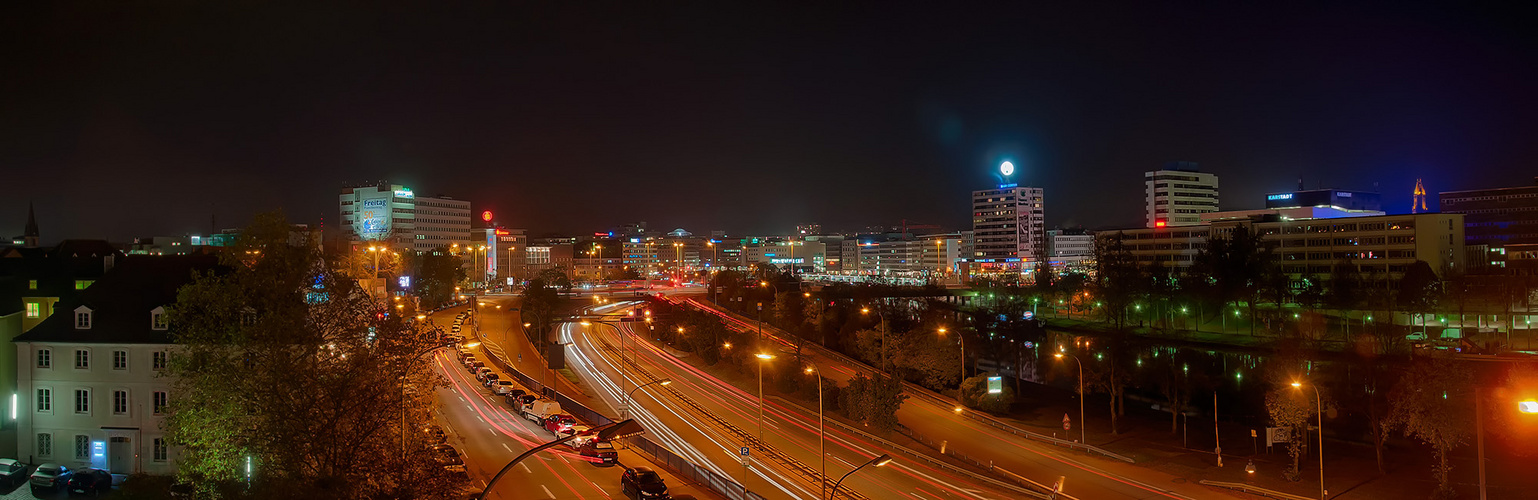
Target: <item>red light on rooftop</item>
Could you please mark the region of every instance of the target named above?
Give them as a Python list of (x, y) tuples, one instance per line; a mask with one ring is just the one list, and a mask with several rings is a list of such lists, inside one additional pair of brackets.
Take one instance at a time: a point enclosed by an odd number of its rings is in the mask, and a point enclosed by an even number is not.
[(482, 212), (481, 217), (483, 221), (490, 222), (493, 218), (493, 213), (488, 210)]
[(1162, 220), (1158, 220), (1156, 221), (1155, 222), (1155, 227), (1158, 228), (1166, 227), (1166, 221)]

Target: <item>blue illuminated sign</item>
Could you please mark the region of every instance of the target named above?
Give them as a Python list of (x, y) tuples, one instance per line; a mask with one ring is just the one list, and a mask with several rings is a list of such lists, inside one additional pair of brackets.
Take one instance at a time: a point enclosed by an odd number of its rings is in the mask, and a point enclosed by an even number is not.
[(101, 441), (92, 441), (92, 453), (93, 457), (99, 458), (104, 457), (105, 453), (105, 443)]
[(1268, 201), (1283, 200), (1289, 200), (1293, 198), (1293, 193), (1286, 193), (1284, 194), (1278, 194), (1268, 195), (1267, 198)]

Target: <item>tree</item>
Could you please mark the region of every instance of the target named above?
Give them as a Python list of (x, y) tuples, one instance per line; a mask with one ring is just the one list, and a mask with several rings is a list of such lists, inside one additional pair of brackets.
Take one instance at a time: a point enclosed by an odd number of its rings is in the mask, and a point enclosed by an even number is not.
[(1087, 390), (1106, 393), (1109, 397), (1112, 435), (1118, 434), (1118, 417), (1124, 414), (1124, 395), (1126, 386), (1132, 379), (1130, 371), (1126, 369), (1126, 362), (1130, 355), (1129, 341), (1125, 332), (1116, 332), (1101, 342), (1103, 352), (1088, 363), (1085, 373), (1085, 384)]
[(572, 282), (570, 276), (564, 268), (556, 267), (551, 267), (541, 271), (538, 275), (549, 287), (554, 288), (562, 292), (569, 292), (572, 288)]
[(1440, 357), (1418, 359), (1412, 364), (1390, 393), (1390, 425), (1402, 428), (1406, 437), (1415, 437), (1433, 448), (1435, 463), (1432, 471), (1439, 484), (1432, 498), (1451, 498), (1455, 495), (1450, 478), (1451, 466), (1448, 461), (1451, 450), (1465, 443), (1472, 435), (1472, 408), (1467, 398), (1468, 388), (1473, 386), (1474, 378), (1471, 369), (1463, 363)]
[[(1268, 267), (1274, 265), (1272, 257), (1272, 246), (1263, 240), (1260, 234), (1254, 233), (1248, 225), (1238, 225), (1225, 237), (1215, 234), (1207, 240), (1207, 246), (1200, 251), (1196, 257), (1192, 272), (1211, 278), (1215, 295), (1223, 305), (1245, 302), (1251, 319), (1255, 317), (1255, 308)], [(1254, 321), (1251, 321), (1251, 334), (1254, 335)]]
[(173, 389), (165, 428), (168, 441), (184, 450), (178, 461), (178, 477), (200, 488), (199, 496), (218, 497), (222, 486), (244, 479), (247, 464), (254, 464), (251, 496), (305, 498), (438, 498), (456, 495), (454, 483), (442, 467), (423, 466), (431, 459), (421, 428), (432, 423), (433, 390), (444, 382), (429, 369), (425, 357), (439, 347), (438, 332), (424, 328), (414, 317), (402, 317), (355, 285), (353, 280), (324, 266), (317, 248), (289, 243), (290, 226), (279, 213), (259, 215), (221, 258), (229, 273), (200, 275), (178, 291), (178, 299), (169, 312), (179, 350), (168, 360)]
[(1399, 284), (1398, 306), (1421, 317), (1424, 325), (1424, 315), (1433, 310), (1437, 303), (1439, 284), (1439, 279), (1435, 272), (1427, 262), (1418, 260), (1409, 266)]
[(464, 281), (467, 276), (463, 264), (463, 260), (456, 256), (449, 254), (446, 248), (441, 248), (421, 254), (414, 260), (415, 276), (413, 287), (424, 308), (433, 309), (454, 300), (458, 284)]
[(1008, 413), (1016, 397), (1015, 390), (1007, 386), (1003, 387), (1001, 392), (997, 394), (989, 394), (987, 380), (991, 374), (970, 377), (961, 382), (959, 400), (964, 407), (974, 408), (993, 413)]
[(1099, 296), (1104, 300), (1106, 315), (1118, 328), (1126, 326), (1126, 310), (1135, 299), (1141, 285), (1141, 272), (1138, 267), (1136, 259), (1122, 240), (1126, 237), (1121, 233), (1104, 237), (1097, 237), (1095, 249), (1097, 272), (1095, 278), (1095, 283)]
[(556, 288), (550, 287), (542, 277), (535, 277), (527, 282), (520, 294), (522, 299), (521, 310), (521, 315), (529, 320), (531, 340), (540, 350), (545, 347), (549, 330), (554, 319), (556, 311), (560, 301), (559, 293)]
[(895, 414), (907, 397), (902, 391), (901, 383), (896, 379), (879, 374), (873, 380), (862, 373), (857, 373), (849, 382), (848, 386), (839, 392), (840, 407), (847, 417), (879, 431), (889, 431), (896, 428), (898, 422)]
[(1349, 257), (1336, 263), (1331, 269), (1331, 277), (1325, 299), (1326, 303), (1341, 314), (1343, 326), (1349, 329), (1350, 320), (1349, 315), (1350, 311), (1358, 308), (1362, 304), (1364, 293), (1362, 280), (1358, 267)]
[(1316, 415), (1316, 405), (1314, 401), (1309, 401), (1304, 392), (1290, 386), (1280, 386), (1266, 392), (1265, 401), (1267, 412), (1274, 426), (1286, 429), (1288, 433), (1287, 452), (1293, 461), (1291, 467), (1285, 474), (1288, 480), (1297, 482), (1300, 478), (1300, 462), (1305, 444), (1306, 432), (1310, 419)]

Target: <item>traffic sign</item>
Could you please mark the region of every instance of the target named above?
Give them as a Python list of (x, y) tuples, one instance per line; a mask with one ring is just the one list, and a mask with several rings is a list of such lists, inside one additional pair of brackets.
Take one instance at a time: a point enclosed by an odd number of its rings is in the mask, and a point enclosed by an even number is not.
[(1063, 423), (1063, 428), (1065, 431), (1070, 430), (1071, 425), (1069, 416), (1065, 413), (1062, 421)]
[(740, 455), (744, 457), (748, 457), (750, 454), (750, 448), (745, 446), (740, 448)]

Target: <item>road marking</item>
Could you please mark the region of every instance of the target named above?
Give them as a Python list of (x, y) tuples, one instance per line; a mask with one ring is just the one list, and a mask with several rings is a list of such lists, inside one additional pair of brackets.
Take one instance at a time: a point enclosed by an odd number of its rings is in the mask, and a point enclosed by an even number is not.
[(477, 419), (481, 420), (483, 423), (487, 423), (485, 419), (478, 415), (477, 414)]
[(514, 452), (513, 451), (506, 443), (502, 443), (502, 446), (510, 452)]
[(528, 467), (527, 463), (520, 463), (520, 464), (524, 470), (528, 473), (532, 474), (532, 470)]
[(541, 485), (542, 488), (546, 494), (549, 498), (554, 499), (556, 498), (550, 490), (545, 485)]

